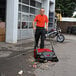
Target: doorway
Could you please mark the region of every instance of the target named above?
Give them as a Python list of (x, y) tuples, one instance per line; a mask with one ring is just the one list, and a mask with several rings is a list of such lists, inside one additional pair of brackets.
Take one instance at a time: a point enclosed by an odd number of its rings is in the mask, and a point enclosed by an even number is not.
[(6, 17), (6, 0), (0, 0), (0, 42), (4, 42), (5, 40), (5, 29)]

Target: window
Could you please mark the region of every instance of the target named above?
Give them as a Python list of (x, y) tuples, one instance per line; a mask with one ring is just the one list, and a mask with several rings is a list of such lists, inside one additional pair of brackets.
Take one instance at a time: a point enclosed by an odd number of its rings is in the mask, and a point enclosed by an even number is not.
[(34, 1), (36, 0), (30, 0), (30, 5), (35, 7), (36, 2)]
[(28, 21), (28, 15), (24, 15), (23, 13), (22, 17), (22, 21)]
[(33, 20), (35, 16), (34, 15), (30, 15), (29, 17), (29, 21), (33, 21)]
[[(18, 20), (18, 26), (19, 30), (21, 27), (21, 29), (32, 28), (32, 21), (34, 20), (35, 16), (35, 15), (39, 14), (39, 9), (40, 9), (42, 5), (43, 4), (38, 1), (34, 0), (19, 0), (19, 7), (18, 11), (19, 9)], [(40, 0), (40, 1), (41, 1), (42, 0)]]
[(21, 0), (18, 1), (21, 2)]
[(31, 8), (30, 6), (30, 13), (35, 14), (35, 8)]
[(18, 22), (18, 29), (20, 29), (22, 24), (20, 23), (22, 22)]
[(36, 1), (36, 6), (37, 8), (41, 8), (42, 4), (43, 3), (37, 2)]
[(36, 16), (38, 13), (39, 15), (39, 10), (37, 8), (35, 11)]
[(49, 25), (47, 26), (52, 27), (53, 25), (53, 23), (49, 23)]
[(37, 7), (37, 8), (41, 8), (42, 5), (43, 4), (34, 0), (30, 0), (30, 6)]
[(22, 29), (28, 28), (28, 22), (22, 22)]
[(29, 28), (33, 28), (32, 22), (29, 22)]
[(19, 4), (19, 9), (17, 10), (21, 11), (21, 4)]
[(21, 21), (21, 13), (19, 13), (18, 16), (18, 21)]
[(22, 0), (22, 3), (30, 5), (29, 4), (29, 0)]
[(28, 22), (18, 22), (18, 29), (23, 29), (28, 28)]
[(53, 22), (53, 18), (49, 18), (49, 21), (52, 22)]
[(24, 12), (28, 13), (29, 11), (29, 7), (27, 6), (22, 5), (22, 12)]

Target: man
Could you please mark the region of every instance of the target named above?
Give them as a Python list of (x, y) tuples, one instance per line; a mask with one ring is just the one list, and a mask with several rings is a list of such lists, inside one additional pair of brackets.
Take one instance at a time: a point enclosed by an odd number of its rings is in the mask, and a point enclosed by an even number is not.
[[(40, 14), (38, 14), (35, 18), (33, 22), (33, 28), (35, 31), (35, 50), (37, 46), (38, 48), (38, 44), (40, 36), (41, 36), (41, 39), (40, 48), (44, 48), (44, 44), (45, 34), (45, 22), (46, 24), (46, 30), (48, 30), (48, 19), (46, 15), (43, 13), (45, 12), (44, 8), (41, 8), (40, 10)], [(35, 21), (36, 23), (36, 28), (35, 25)]]

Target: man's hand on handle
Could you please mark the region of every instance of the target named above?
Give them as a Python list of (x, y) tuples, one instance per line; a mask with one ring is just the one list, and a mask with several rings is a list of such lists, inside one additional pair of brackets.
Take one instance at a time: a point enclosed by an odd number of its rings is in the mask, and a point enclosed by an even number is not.
[(48, 28), (46, 28), (46, 31), (48, 31)]
[(48, 31), (48, 23), (46, 23), (46, 31)]
[(35, 25), (35, 21), (33, 21), (33, 30), (35, 31), (36, 30)]

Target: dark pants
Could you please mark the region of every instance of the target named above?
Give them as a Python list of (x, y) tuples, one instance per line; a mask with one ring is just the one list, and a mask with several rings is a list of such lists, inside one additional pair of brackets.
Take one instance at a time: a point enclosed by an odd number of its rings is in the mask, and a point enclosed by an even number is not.
[(45, 36), (45, 29), (43, 28), (41, 29), (36, 29), (35, 36), (35, 50), (37, 46), (38, 47), (39, 38), (41, 38), (40, 48), (44, 48), (44, 44)]

